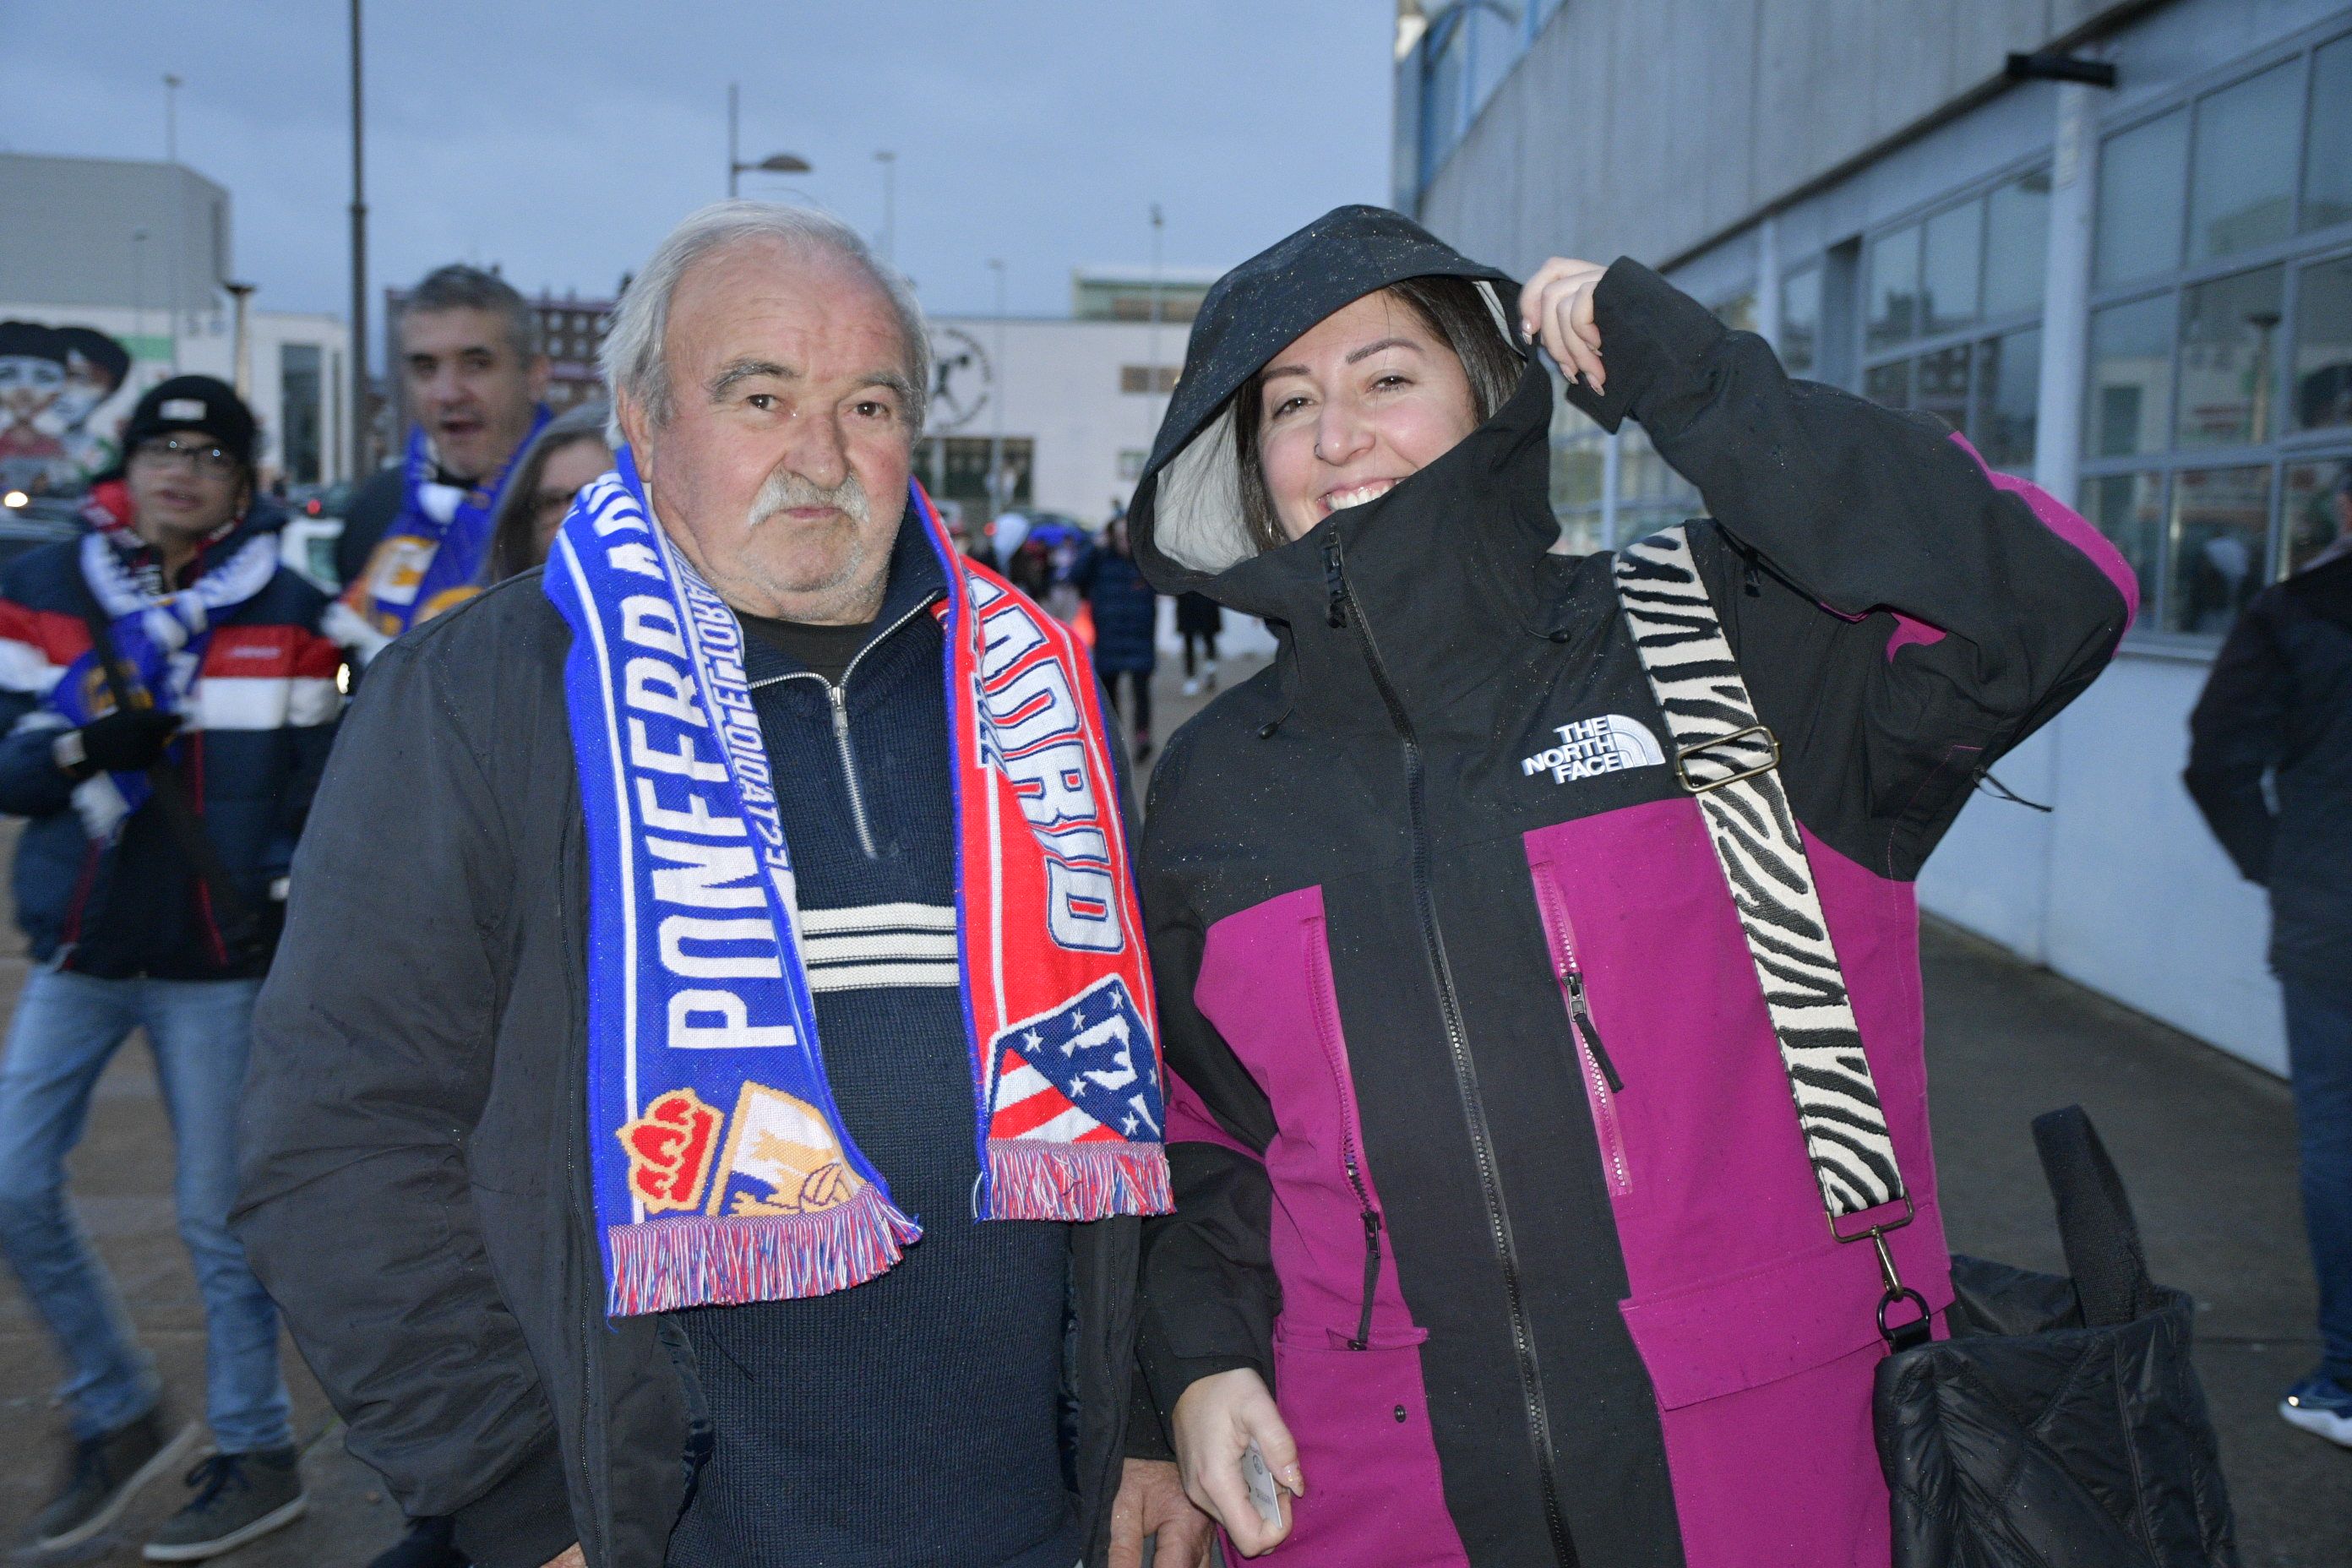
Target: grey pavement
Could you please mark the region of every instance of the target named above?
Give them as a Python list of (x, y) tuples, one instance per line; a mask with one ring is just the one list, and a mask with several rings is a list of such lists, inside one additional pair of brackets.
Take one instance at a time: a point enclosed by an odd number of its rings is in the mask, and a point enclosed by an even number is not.
[[(1956, 1248), (2055, 1272), (2061, 1268), (2055, 1231), (2027, 1124), (2039, 1110), (2078, 1100), (2091, 1110), (2131, 1187), (2157, 1276), (2199, 1300), (2200, 1360), (2238, 1511), (2245, 1568), (2312, 1568), (2352, 1563), (2352, 1455), (2286, 1426), (2273, 1413), (2280, 1392), (2316, 1359), (2313, 1282), (2300, 1236), (2289, 1100), (2278, 1080), (1957, 932), (1931, 925), (1925, 944), (1934, 1120), (1948, 1228)], [(202, 1384), (202, 1316), (192, 1276), (173, 1229), (167, 1129), (144, 1048), (134, 1041), (105, 1075), (73, 1173), (76, 1198), (184, 1414), (198, 1414)], [(357, 1568), (400, 1532), (399, 1516), (374, 1477), (345, 1455), (324, 1399), (289, 1347), (287, 1357), (312, 1503), (309, 1518), (221, 1562), (234, 1568)], [(51, 1484), (58, 1427), (48, 1397), (58, 1372), (47, 1337), (10, 1280), (0, 1291), (0, 1541), (16, 1540)], [(141, 1540), (184, 1496), (174, 1484), (152, 1485), (114, 1536), (70, 1560), (131, 1568)], [(1164, 668), (1159, 683), (1163, 735), (1199, 704), (1180, 698), (1176, 674)], [(24, 973), (23, 959), (0, 956), (0, 1008), (11, 1006)]]

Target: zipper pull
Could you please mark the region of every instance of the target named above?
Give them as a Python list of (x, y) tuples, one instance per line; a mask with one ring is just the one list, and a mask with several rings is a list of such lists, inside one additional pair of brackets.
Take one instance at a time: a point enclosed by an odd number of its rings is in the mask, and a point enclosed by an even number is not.
[(828, 682), (827, 687), (832, 709), (834, 731), (837, 740), (846, 736), (848, 729), (848, 719), (845, 703), (845, 692), (842, 686)]
[(1366, 1265), (1358, 1335), (1351, 1341), (1351, 1348), (1360, 1351), (1369, 1349), (1370, 1335), (1381, 1258), (1380, 1235), (1382, 1222), (1376, 1210), (1367, 1207), (1361, 1212), (1366, 1241)]
[(1572, 1021), (1591, 1058), (1612, 1093), (1623, 1093), (1624, 1085), (1603, 1045), (1587, 1002), (1580, 971), (1568, 970), (1563, 976), (1569, 994)]
[(1333, 629), (1344, 628), (1347, 624), (1345, 607), (1346, 588), (1342, 571), (1341, 550), (1337, 533), (1327, 537), (1324, 552), (1328, 598), (1327, 625)]

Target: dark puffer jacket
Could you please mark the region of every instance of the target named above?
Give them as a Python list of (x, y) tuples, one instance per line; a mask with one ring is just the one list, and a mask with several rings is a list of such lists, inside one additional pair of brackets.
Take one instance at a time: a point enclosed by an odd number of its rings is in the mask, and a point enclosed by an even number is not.
[[(2249, 605), (2221, 650), (2190, 721), (2192, 743), (2186, 784), (2218, 838), (2245, 878), (2269, 889), (2273, 918), (2271, 960), (2276, 973), (2352, 1002), (2352, 552), (2326, 561), (2260, 593)], [(2263, 792), (2266, 775), (2275, 784), (2276, 808)]]
[[(40, 727), (42, 700), (65, 669), (89, 650), (89, 595), (75, 540), (27, 552), (0, 574), (0, 811), (29, 818), (18, 842), (13, 881), (16, 916), (35, 959), (101, 978), (144, 976), (174, 980), (250, 978), (266, 969), (267, 955), (234, 950), (217, 910), (157, 801), (133, 813), (111, 844), (91, 840), (71, 803), (72, 783), (52, 760), (56, 729)], [(318, 630), (328, 600), (315, 586), (282, 565), (260, 592), (222, 617), (208, 637), (184, 729), (170, 753), (228, 875), (255, 910), (273, 907), (272, 889), (286, 875), (333, 740), (342, 701), (336, 679), (342, 656)], [(280, 516), (258, 505), (247, 520), (199, 554), (192, 572), (280, 527)]]
[[(1390, 212), (1340, 209), (1226, 276), (1203, 304), (1176, 399), (1132, 508), (1139, 559), (1163, 592), (1195, 589), (1277, 625), (1279, 658), (1177, 733), (1154, 779), (1142, 858), (1168, 1058), (1178, 1215), (1146, 1227), (1144, 1362), (1164, 1409), (1198, 1376), (1244, 1365), (1268, 1374), (1307, 1473), (1286, 1563), (1885, 1568), (1890, 1521), (1869, 1423), (1880, 1270), (1869, 1249), (1832, 1241), (1741, 924), (1621, 615), (1608, 556), (1560, 557), (1547, 492), (1552, 390), (1537, 366), (1487, 423), (1391, 491), (1261, 555), (1244, 542), (1235, 506), (1233, 393), (1285, 344), (1346, 302), (1399, 279), (1438, 273), (1479, 280), (1504, 323), (1516, 289)], [(1608, 396), (1577, 401), (1609, 427), (1635, 417), (1715, 514), (1688, 531), (1700, 577), (1772, 731), (1916, 1218), (1889, 1237), (1904, 1277), (1938, 1310), (1951, 1300), (1926, 1110), (1914, 876), (1986, 766), (2079, 693), (2108, 658), (2132, 612), (2128, 569), (2081, 520), (1925, 422), (1784, 376), (1770, 353), (1629, 260), (1598, 289)], [(1614, 1082), (1571, 1016), (1605, 1038)]]

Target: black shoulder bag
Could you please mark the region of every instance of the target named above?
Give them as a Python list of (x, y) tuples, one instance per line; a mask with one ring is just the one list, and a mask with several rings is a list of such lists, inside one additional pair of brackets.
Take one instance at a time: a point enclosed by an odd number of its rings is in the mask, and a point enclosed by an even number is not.
[[(2232, 1525), (2211, 1425), (2190, 1359), (2191, 1300), (2151, 1282), (2122, 1183), (2079, 1106), (2037, 1119), (2034, 1132), (2057, 1204), (2071, 1280), (1956, 1257), (1948, 1340), (1935, 1342), (1924, 1300), (1900, 1279), (1884, 1234), (1909, 1222), (1912, 1213), (1802, 842), (1778, 773), (1779, 743), (1758, 716), (1680, 526), (1621, 549), (1614, 574), (1628, 627), (1674, 741), (1676, 774), (1698, 802), (1754, 961), (1833, 1237), (1875, 1246), (1885, 1288), (1877, 1323), (1891, 1353), (1878, 1365), (1873, 1401), (1876, 1444), (1891, 1495), (1894, 1568), (2236, 1568)], [(1902, 1215), (1873, 1224), (1863, 1216), (1897, 1203)]]

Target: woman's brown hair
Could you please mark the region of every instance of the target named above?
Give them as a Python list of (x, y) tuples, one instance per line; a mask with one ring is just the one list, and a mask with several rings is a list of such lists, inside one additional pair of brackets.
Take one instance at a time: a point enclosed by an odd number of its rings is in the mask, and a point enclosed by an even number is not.
[[(1425, 328), (1451, 346), (1469, 382), (1477, 423), (1489, 420), (1517, 389), (1525, 363), (1505, 337), (1475, 281), (1448, 275), (1406, 279), (1380, 291), (1407, 306)], [(1248, 537), (1260, 553), (1288, 542), (1263, 475), (1258, 445), (1264, 381), (1262, 370), (1252, 374), (1234, 395), (1233, 425), (1242, 517)]]

